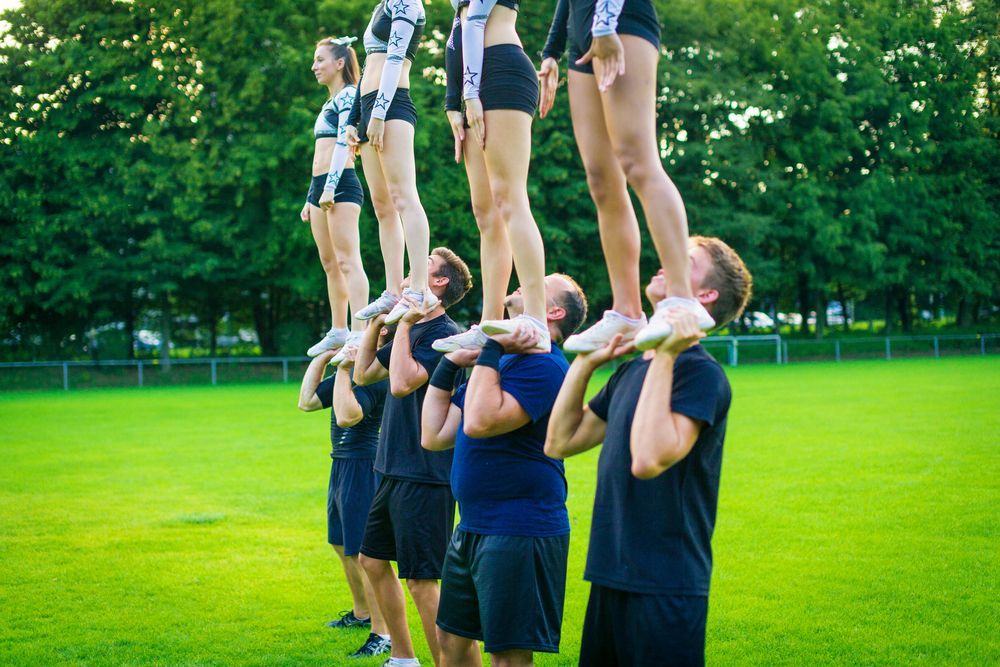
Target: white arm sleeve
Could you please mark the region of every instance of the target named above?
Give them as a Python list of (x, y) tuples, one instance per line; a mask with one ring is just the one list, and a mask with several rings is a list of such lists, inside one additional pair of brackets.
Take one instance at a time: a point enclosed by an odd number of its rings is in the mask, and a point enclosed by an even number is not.
[(346, 132), (354, 100), (357, 95), (357, 89), (353, 86), (345, 86), (337, 96), (335, 100), (335, 104), (338, 114), (338, 132), (336, 145), (332, 156), (327, 180), (324, 187), (325, 191), (335, 192), (340, 179), (349, 157), (350, 151), (347, 143)]
[(478, 99), (482, 74), (485, 29), (487, 20), (498, 0), (472, 0), (469, 6), (466, 23), (462, 32), (462, 51), (464, 64), (463, 77), (463, 99)]
[(402, 71), (407, 49), (414, 32), (417, 21), (420, 15), (420, 0), (394, 0), (391, 6), (391, 29), (386, 53), (387, 58), (383, 68), (378, 92), (372, 112), (371, 117), (384, 120), (396, 92)]
[(592, 35), (595, 37), (607, 36), (616, 33), (618, 18), (622, 10), (624, 4), (624, 0), (597, 0), (595, 6), (594, 17), (592, 27)]

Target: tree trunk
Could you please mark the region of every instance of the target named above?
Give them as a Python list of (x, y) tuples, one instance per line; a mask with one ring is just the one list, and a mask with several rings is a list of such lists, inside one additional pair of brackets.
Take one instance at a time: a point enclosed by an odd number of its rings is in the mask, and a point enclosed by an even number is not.
[(218, 318), (213, 314), (210, 318), (209, 332), (210, 334), (210, 356), (214, 358), (217, 353)]
[(847, 301), (843, 284), (838, 281), (837, 288), (838, 298), (840, 302), (843, 319), (843, 331), (847, 334), (850, 330), (850, 321), (848, 317)]
[(132, 290), (128, 289), (124, 313), (124, 325), (128, 343), (127, 352), (127, 359), (132, 360), (136, 359), (134, 338), (135, 332), (135, 323), (136, 317), (134, 300), (132, 296)]
[(894, 320), (894, 311), (892, 293), (892, 288), (886, 288), (884, 305), (885, 315), (885, 328), (884, 332), (886, 336), (892, 335)]
[(972, 324), (972, 314), (968, 298), (963, 297), (959, 300), (956, 318), (957, 324), (961, 327), (970, 327)]
[(826, 324), (827, 299), (824, 293), (818, 291), (817, 296), (815, 335), (815, 340), (822, 340), (824, 335)]
[(256, 293), (253, 310), (255, 325), (263, 356), (276, 356), (277, 352), (275, 310), (273, 300), (273, 287), (262, 293)]
[(170, 342), (172, 333), (171, 329), (172, 325), (172, 315), (168, 292), (163, 292), (160, 299), (161, 303), (161, 336), (159, 350), (160, 363), (162, 371), (166, 372), (170, 370)]
[(806, 336), (809, 332), (808, 320), (811, 300), (806, 277), (800, 273), (798, 282), (799, 302), (799, 307), (801, 316), (800, 333)]
[(904, 332), (911, 333), (913, 325), (913, 315), (910, 300), (910, 293), (908, 289), (899, 287), (897, 295), (897, 300), (902, 328)]

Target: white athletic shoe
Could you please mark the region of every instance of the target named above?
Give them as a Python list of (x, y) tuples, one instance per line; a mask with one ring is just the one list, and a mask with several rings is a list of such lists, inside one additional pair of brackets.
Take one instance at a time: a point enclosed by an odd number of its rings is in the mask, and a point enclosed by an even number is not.
[(622, 334), (622, 344), (627, 343), (633, 340), (638, 332), (648, 324), (644, 313), (638, 319), (628, 318), (613, 310), (606, 310), (599, 321), (587, 329), (568, 338), (563, 346), (564, 350), (575, 353), (590, 353), (607, 346), (615, 335)]
[(307, 356), (312, 357), (316, 357), (324, 352), (342, 347), (347, 340), (349, 332), (347, 328), (332, 328), (326, 334), (324, 338), (307, 350)]
[(490, 320), (483, 321), (480, 326), (481, 331), (490, 336), (498, 334), (513, 334), (519, 327), (526, 326), (531, 327), (537, 330), (540, 336), (534, 348), (547, 352), (551, 351), (551, 339), (547, 327), (537, 319), (527, 315), (521, 314), (512, 319)]
[(358, 312), (353, 315), (357, 320), (369, 320), (376, 317), (380, 314), (389, 313), (399, 300), (399, 297), (388, 291), (383, 291), (380, 296)]
[(359, 331), (360, 332), (351, 332), (348, 336), (341, 350), (330, 360), (329, 365), (332, 367), (337, 367), (346, 359), (347, 351), (352, 348), (356, 350), (363, 336), (363, 332)]
[(490, 338), (482, 332), (478, 325), (473, 325), (470, 329), (464, 332), (434, 341), (431, 347), (436, 351), (444, 353), (452, 352), (464, 349), (481, 349)]
[(647, 350), (655, 347), (671, 335), (672, 327), (666, 320), (666, 310), (671, 307), (680, 307), (688, 310), (697, 316), (699, 328), (706, 331), (715, 327), (715, 321), (701, 303), (694, 298), (674, 297), (668, 297), (657, 304), (655, 313), (650, 319), (648, 324), (635, 335), (635, 346), (640, 350)]
[[(435, 307), (438, 303), (438, 298), (428, 291), (427, 302), (424, 302), (424, 293), (409, 288), (403, 290), (404, 295), (417, 302), (424, 305), (429, 308)], [(390, 325), (398, 322), (409, 310), (409, 306), (400, 299), (393, 307), (386, 318), (385, 323)]]

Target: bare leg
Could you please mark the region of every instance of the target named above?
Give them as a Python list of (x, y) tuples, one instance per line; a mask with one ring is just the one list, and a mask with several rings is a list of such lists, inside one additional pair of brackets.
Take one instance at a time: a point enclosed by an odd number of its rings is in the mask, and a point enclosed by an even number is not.
[(440, 667), (479, 667), (483, 664), (478, 646), (478, 642), (474, 640), (452, 634), (437, 627), (437, 635), (441, 653)]
[(546, 304), (544, 283), (545, 267), (543, 242), (530, 208), (527, 192), (527, 182), (531, 151), (531, 116), (521, 111), (503, 109), (486, 111), (487, 143), (484, 153), (487, 171), (496, 207), (507, 227), (519, 284), (524, 298), (525, 314), (546, 323)]
[(464, 157), (470, 188), (472, 208), (480, 234), (480, 250), (483, 292), (482, 320), (502, 319), (504, 315), (504, 302), (512, 271), (512, 253), (506, 227), (495, 205), (486, 170), (483, 152), (475, 138), (467, 137), (464, 143)]
[(322, 209), (310, 205), (310, 224), (313, 236), (327, 280), (328, 296), (330, 305), (332, 328), (344, 328), (347, 324), (347, 311), (348, 295), (346, 282), (338, 266), (333, 245), (326, 223), (326, 216)]
[(378, 154), (369, 144), (363, 144), (361, 151), (361, 158), (375, 213), (379, 223), (379, 233), (380, 247), (383, 257), (386, 276), (386, 290), (399, 296), (401, 290), (400, 285), (403, 279), (404, 235), (400, 217), (393, 204), (382, 170)]
[(411, 288), (422, 293), (427, 287), (427, 259), (429, 255), (429, 224), (417, 192), (413, 143), (414, 137), (414, 126), (404, 120), (390, 120), (385, 123), (385, 145), (380, 155), (381, 163), (392, 202), (402, 221), (410, 272)]
[(368, 600), (371, 620), (371, 629), (375, 634), (382, 635), (388, 635), (390, 634), (384, 617), (379, 606), (370, 580), (367, 574), (358, 561), (358, 566), (363, 575), (366, 599)]
[(407, 622), (404, 594), (400, 582), (388, 561), (370, 558), (362, 554), (360, 558), (360, 562), (368, 576), (378, 605), (382, 613), (392, 641), (392, 656), (399, 658), (414, 658), (415, 654)]
[(534, 664), (532, 651), (519, 650), (511, 650), (491, 654), (491, 663), (492, 667), (530, 667)]
[(334, 551), (341, 561), (352, 597), (354, 615), (358, 618), (365, 619), (371, 617), (365, 591), (365, 577), (356, 556), (345, 556), (342, 545), (332, 545)]
[(626, 61), (626, 74), (618, 78), (612, 87), (601, 96), (612, 146), (628, 181), (640, 199), (648, 226), (665, 274), (669, 296), (691, 297), (689, 258), (687, 249), (688, 231), (686, 212), (679, 192), (664, 170), (659, 158), (655, 127), (656, 71), (658, 52), (654, 46), (639, 36), (622, 35)]
[(352, 317), (351, 329), (358, 332), (364, 328), (364, 324), (360, 321), (353, 319), (353, 315), (366, 306), (369, 298), (369, 283), (361, 260), (358, 221), (361, 207), (350, 203), (338, 203), (327, 215), (329, 233), (335, 253), (337, 265), (346, 283)]
[(407, 586), (419, 613), (428, 644), (436, 665), (440, 664), (441, 649), (438, 643), (436, 628), (436, 622), (440, 593), (439, 580), (429, 580), (407, 579)]
[(569, 97), (574, 133), (586, 171), (590, 193), (596, 207), (601, 241), (613, 297), (613, 310), (630, 318), (639, 318), (642, 314), (639, 271), (640, 257), (640, 230), (623, 171), (616, 157), (608, 150), (610, 145), (601, 99), (594, 76), (571, 70), (568, 75)]

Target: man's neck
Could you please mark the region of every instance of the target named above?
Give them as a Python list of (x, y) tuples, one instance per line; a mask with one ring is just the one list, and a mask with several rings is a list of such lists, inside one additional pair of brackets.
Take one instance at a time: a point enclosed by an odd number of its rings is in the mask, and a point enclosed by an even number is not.
[(430, 321), (442, 315), (446, 312), (445, 308), (439, 304), (422, 319), (417, 322), (417, 324), (422, 324)]

